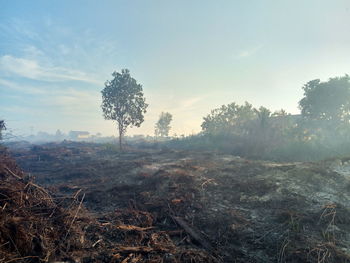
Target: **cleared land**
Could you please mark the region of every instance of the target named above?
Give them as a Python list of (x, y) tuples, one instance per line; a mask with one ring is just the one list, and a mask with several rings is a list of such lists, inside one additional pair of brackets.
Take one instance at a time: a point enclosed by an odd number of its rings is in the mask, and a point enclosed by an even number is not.
[[(60, 259), (70, 262), (278, 262), (350, 262), (350, 165), (346, 159), (312, 163), (277, 163), (247, 160), (234, 156), (217, 154), (210, 152), (183, 152), (167, 150), (135, 150), (124, 153), (115, 152), (107, 145), (68, 143), (48, 144), (40, 146), (23, 145), (11, 148), (11, 154), (26, 174), (20, 174), (20, 180), (4, 170), (2, 180), (16, 180), (23, 183), (18, 192), (26, 193), (25, 183), (34, 182), (39, 187), (44, 187), (53, 203), (47, 206), (63, 209), (64, 216), (56, 215), (51, 218), (64, 217), (64, 221), (48, 225), (64, 235), (55, 238), (63, 243), (71, 243), (52, 250), (46, 260)], [(47, 250), (40, 248), (34, 258), (25, 258), (22, 262), (37, 262), (45, 257), (39, 253)], [(1, 204), (3, 218), (9, 206), (3, 197)], [(15, 247), (11, 242), (0, 249), (5, 254)], [(29, 251), (15, 255), (19, 257), (31, 256)], [(37, 241), (39, 248), (46, 245)], [(32, 184), (31, 189), (41, 190)], [(2, 234), (4, 243), (7, 235)], [(30, 220), (24, 216), (21, 220)]]

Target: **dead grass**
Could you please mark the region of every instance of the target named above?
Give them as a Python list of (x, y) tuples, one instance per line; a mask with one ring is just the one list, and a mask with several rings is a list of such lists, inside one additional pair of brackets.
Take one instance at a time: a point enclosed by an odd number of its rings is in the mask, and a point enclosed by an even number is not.
[(71, 209), (64, 209), (56, 204), (56, 203), (49, 193), (43, 188), (28, 180), (12, 159), (3, 154), (0, 158), (0, 208), (1, 212), (0, 217), (0, 262), (48, 262), (54, 259), (57, 255), (61, 255), (67, 253), (71, 247), (77, 247), (82, 245), (78, 243), (80, 232), (74, 227), (74, 221), (77, 215), (74, 208), (76, 200), (72, 200), (72, 205)]

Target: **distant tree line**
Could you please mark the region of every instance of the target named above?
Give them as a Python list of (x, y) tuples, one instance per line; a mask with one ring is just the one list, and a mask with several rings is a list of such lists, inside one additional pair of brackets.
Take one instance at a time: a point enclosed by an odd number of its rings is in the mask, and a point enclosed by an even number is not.
[[(350, 77), (346, 75), (341, 77), (335, 77), (323, 82), (318, 79), (310, 81), (303, 86), (304, 95), (298, 104), (302, 114), (294, 115), (287, 113), (284, 109), (274, 112), (264, 107), (254, 108), (252, 104), (246, 102), (242, 105), (231, 103), (212, 110), (208, 115), (203, 118), (202, 126), (202, 132), (197, 135), (185, 137), (167, 142), (168, 146), (193, 149), (215, 150), (227, 152), (247, 157), (286, 160), (310, 160), (324, 158), (335, 155), (350, 154)], [(119, 138), (120, 149), (122, 149), (122, 139), (128, 127), (134, 126), (139, 127), (143, 122), (148, 105), (145, 100), (142, 87), (130, 74), (129, 70), (123, 69), (120, 73), (116, 72), (112, 73), (113, 79), (105, 83), (105, 87), (102, 91), (102, 108), (105, 119), (116, 121)], [(169, 112), (162, 112), (155, 126), (155, 136), (161, 138), (168, 138), (172, 116)]]
[(227, 152), (247, 157), (283, 160), (312, 160), (326, 158), (332, 156), (350, 154), (350, 77), (347, 75), (340, 77), (331, 78), (323, 83), (318, 79), (310, 81), (303, 86), (304, 96), (299, 102), (300, 115), (292, 115), (283, 110), (272, 112), (265, 107), (255, 108), (248, 102), (242, 105), (232, 103), (213, 110), (203, 118), (202, 131), (199, 135), (191, 136), (181, 140), (175, 140), (170, 144), (175, 147), (185, 147), (209, 150), (215, 150)]

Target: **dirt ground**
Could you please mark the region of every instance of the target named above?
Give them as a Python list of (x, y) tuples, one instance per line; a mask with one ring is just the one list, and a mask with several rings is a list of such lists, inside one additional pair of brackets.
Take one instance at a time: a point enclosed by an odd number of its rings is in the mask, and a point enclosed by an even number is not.
[(210, 152), (186, 152), (167, 150), (129, 150), (121, 154), (106, 145), (65, 142), (60, 144), (30, 145), (13, 145), (10, 150), (11, 154), (26, 173), (25, 177), (48, 190), (54, 200), (62, 200), (61, 205), (69, 206), (72, 196), (80, 206), (75, 205), (76, 216), (90, 220), (78, 219), (82, 226), (80, 247), (70, 248), (62, 260), (69, 262), (265, 262), (338, 262), (350, 262), (350, 163), (347, 159), (310, 163), (278, 163), (246, 160), (236, 156), (218, 154)]

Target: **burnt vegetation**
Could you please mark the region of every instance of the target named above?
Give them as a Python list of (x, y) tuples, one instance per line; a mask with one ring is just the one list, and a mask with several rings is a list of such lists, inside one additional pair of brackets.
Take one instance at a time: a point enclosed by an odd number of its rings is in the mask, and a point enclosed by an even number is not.
[(51, 262), (55, 260), (64, 260), (68, 262), (349, 262), (349, 236), (350, 226), (348, 163), (347, 159), (310, 163), (276, 163), (269, 161), (253, 161), (234, 156), (209, 152), (194, 152), (170, 150), (148, 150), (136, 149), (125, 152), (107, 151), (103, 145), (97, 144), (64, 142), (48, 144), (37, 147), (21, 148), (10, 150), (18, 164), (32, 175), (23, 173), (10, 157), (3, 155), (1, 171), (1, 241), (3, 245), (0, 249), (3, 263), (15, 258), (19, 262)]

